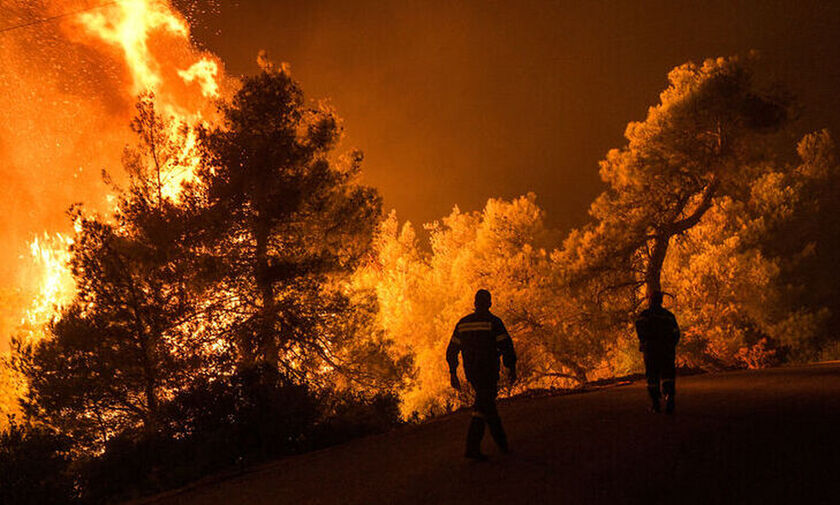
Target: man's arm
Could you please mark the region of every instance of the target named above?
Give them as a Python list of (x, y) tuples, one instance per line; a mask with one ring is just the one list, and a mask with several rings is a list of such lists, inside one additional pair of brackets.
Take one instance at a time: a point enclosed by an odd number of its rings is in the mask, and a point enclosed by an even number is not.
[(672, 334), (673, 338), (673, 343), (675, 347), (678, 343), (680, 339), (681, 334), (680, 331), (679, 326), (675, 317), (672, 313), (671, 318), (673, 322)]
[(639, 342), (639, 350), (643, 352), (645, 348), (647, 337), (648, 316), (643, 312), (638, 318), (635, 323), (635, 327), (637, 335)]
[(504, 365), (509, 369), (511, 383), (515, 382), (517, 378), (516, 373), (516, 363), (517, 359), (512, 340), (503, 323), (500, 319), (496, 319), (496, 323), (493, 331), (495, 339), (497, 351), (501, 354)]
[(461, 340), (457, 328), (457, 326), (452, 335), (446, 351), (446, 359), (449, 367), (450, 375), (450, 383), (453, 388), (460, 391), (460, 382), (457, 375), (457, 370), (459, 361), (458, 356), (461, 350)]

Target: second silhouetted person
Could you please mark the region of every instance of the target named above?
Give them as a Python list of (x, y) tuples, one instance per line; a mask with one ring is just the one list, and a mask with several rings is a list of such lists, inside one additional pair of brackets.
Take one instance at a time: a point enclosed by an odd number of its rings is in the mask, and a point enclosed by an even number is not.
[(651, 294), (649, 307), (641, 313), (635, 324), (640, 344), (640, 349), (643, 353), (648, 390), (652, 403), (651, 410), (659, 413), (661, 390), (665, 396), (667, 413), (673, 413), (675, 405), (675, 350), (680, 337), (680, 331), (675, 316), (662, 306), (663, 296), (662, 291), (656, 291)]

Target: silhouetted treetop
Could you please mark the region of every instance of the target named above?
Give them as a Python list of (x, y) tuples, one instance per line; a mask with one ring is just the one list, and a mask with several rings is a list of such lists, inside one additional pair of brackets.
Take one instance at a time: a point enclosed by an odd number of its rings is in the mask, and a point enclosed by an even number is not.
[(341, 289), (341, 277), (349, 274), (360, 257), (369, 249), (375, 227), (381, 216), (381, 202), (376, 190), (357, 184), (362, 156), (356, 151), (345, 157), (332, 154), (341, 134), (340, 121), (332, 109), (323, 104), (307, 104), (299, 87), (283, 68), (279, 72), (266, 65), (264, 71), (246, 79), (232, 100), (221, 107), (225, 124), (202, 134), (205, 156), (199, 174), (206, 201), (203, 223), (207, 245), (216, 253), (222, 278), (221, 290), (236, 295), (228, 313), (241, 365), (246, 368), (259, 362), (300, 372), (311, 368), (306, 364), (325, 359), (333, 367), (338, 367), (338, 349), (353, 340), (347, 326), (341, 330), (354, 310), (346, 292)]

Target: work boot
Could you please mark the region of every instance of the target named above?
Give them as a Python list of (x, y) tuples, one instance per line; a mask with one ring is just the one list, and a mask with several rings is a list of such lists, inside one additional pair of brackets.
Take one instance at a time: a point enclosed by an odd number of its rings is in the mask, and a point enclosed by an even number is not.
[(492, 437), (502, 453), (507, 454), (509, 450), (507, 438), (499, 416), (494, 416), (487, 419), (487, 423)]
[(670, 394), (672, 395), (666, 395), (665, 398), (666, 405), (665, 407), (665, 411), (667, 414), (671, 414), (674, 412), (675, 406), (675, 400), (674, 395)]
[(658, 413), (661, 411), (660, 400), (661, 396), (659, 388), (657, 383), (657, 385), (648, 385), (648, 392), (651, 399), (651, 406), (650, 410), (654, 413)]
[(666, 407), (665, 408), (666, 413), (670, 414), (673, 413), (675, 406), (675, 380), (671, 379), (663, 380), (663, 390), (665, 394)]
[(661, 411), (660, 399), (655, 397), (652, 401), (650, 409), (651, 414), (652, 413), (660, 413)]
[(481, 453), (480, 447), (485, 428), (485, 422), (483, 418), (473, 416), (471, 420), (468, 431), (467, 438), (465, 457), (476, 460), (481, 461), (487, 460), (487, 457)]

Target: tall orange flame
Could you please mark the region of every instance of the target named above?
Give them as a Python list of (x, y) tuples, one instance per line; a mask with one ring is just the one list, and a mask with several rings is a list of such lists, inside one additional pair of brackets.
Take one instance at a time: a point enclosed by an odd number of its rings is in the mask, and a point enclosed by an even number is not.
[[(110, 201), (96, 175), (101, 165), (116, 173), (120, 170), (116, 165), (124, 145), (132, 141), (128, 126), (134, 111), (133, 104), (140, 93), (154, 92), (158, 111), (174, 120), (170, 135), (182, 135), (177, 125), (188, 125), (178, 160), (188, 160), (166, 178), (164, 194), (175, 199), (183, 182), (191, 178), (197, 163), (195, 152), (196, 136), (190, 126), (215, 120), (213, 102), (232, 88), (216, 56), (197, 50), (190, 40), (189, 22), (166, 0), (119, 0), (98, 6), (78, 0), (47, 0), (40, 8), (14, 0), (0, 0), (3, 7), (20, 12), (20, 21), (51, 18), (69, 12), (79, 12), (9, 33), (0, 50), (0, 96), (0, 136), (15, 141), (7, 150), (0, 140), (0, 162), (16, 171), (7, 175), (32, 195), (43, 195), (32, 203), (49, 208), (23, 214), (17, 207), (7, 214), (0, 203), (0, 235), (7, 239), (28, 237), (29, 252), (0, 257), (0, 273), (13, 272), (0, 296), (0, 351), (13, 328), (3, 327), (4, 321), (17, 321), (23, 324), (16, 330), (36, 338), (35, 329), (56, 316), (60, 308), (73, 298), (74, 288), (67, 264), (72, 239), (66, 229), (64, 210), (73, 202), (82, 199), (107, 212)], [(59, 193), (59, 198), (49, 198), (57, 179), (47, 169), (63, 174), (69, 172), (76, 183), (80, 177), (90, 181), (80, 194)], [(33, 35), (52, 41), (52, 46), (30, 43)], [(44, 61), (49, 63), (28, 76), (33, 61)], [(43, 147), (45, 136), (56, 142)], [(45, 221), (37, 216), (55, 216)], [(30, 174), (34, 167), (43, 173)]]
[(136, 94), (159, 87), (162, 79), (159, 64), (149, 51), (149, 37), (155, 30), (162, 30), (184, 38), (188, 36), (188, 29), (186, 23), (176, 15), (165, 2), (151, 0), (122, 0), (115, 3), (113, 8), (104, 8), (98, 11), (79, 14), (79, 21), (89, 30), (103, 40), (121, 49), (132, 76), (132, 92)]
[(59, 311), (69, 303), (74, 293), (74, 282), (70, 272), (68, 262), (70, 258), (69, 246), (73, 244), (73, 239), (60, 233), (52, 234), (45, 233), (39, 237), (35, 237), (30, 243), (31, 260), (37, 268), (36, 272), (39, 276), (39, 284), (37, 293), (27, 308), (21, 321), (21, 327), (27, 331), (30, 340), (41, 338), (44, 324), (50, 322)]

